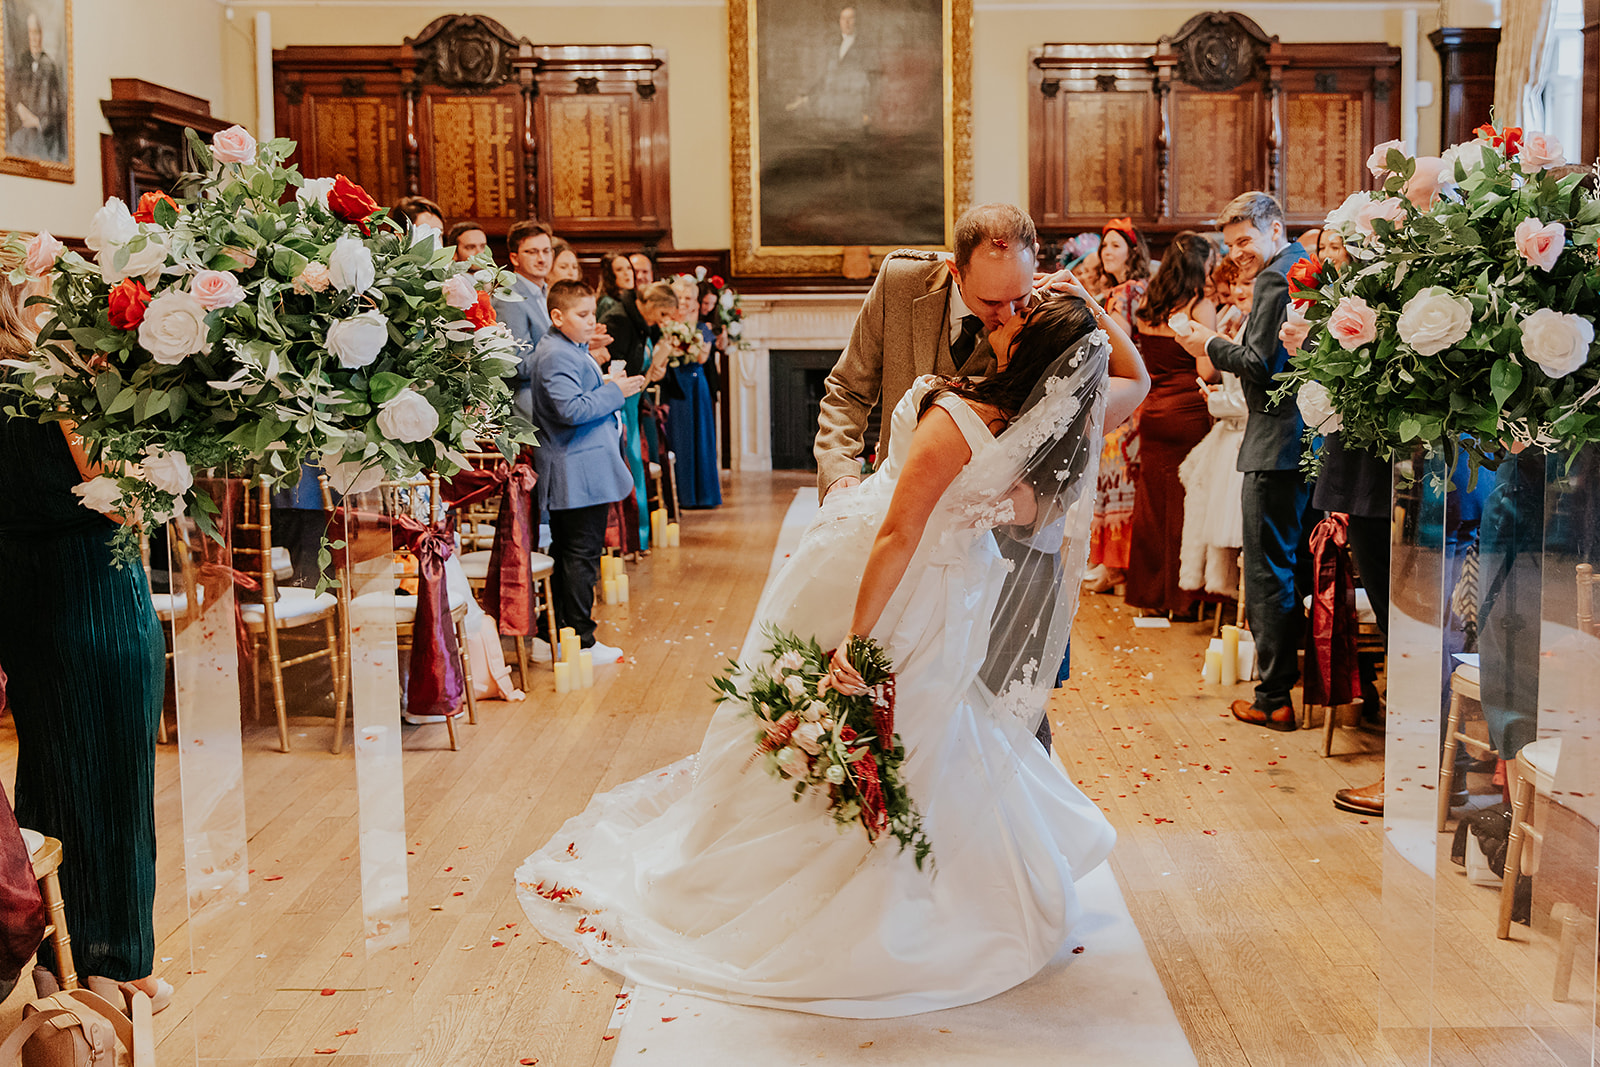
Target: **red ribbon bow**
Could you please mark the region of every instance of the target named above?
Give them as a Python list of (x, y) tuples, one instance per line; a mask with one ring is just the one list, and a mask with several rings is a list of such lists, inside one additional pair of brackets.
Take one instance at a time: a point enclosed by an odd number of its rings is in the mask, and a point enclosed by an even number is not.
[(1356, 637), (1359, 627), (1353, 574), (1348, 549), (1348, 516), (1332, 512), (1317, 524), (1308, 540), (1313, 560), (1313, 589), (1303, 682), (1305, 703), (1331, 707), (1356, 700), (1361, 688)]
[(445, 498), (458, 507), (484, 500), (498, 492), (503, 492), (487, 572), (488, 576), (482, 600), (484, 610), (497, 620), (499, 634), (527, 635), (535, 632), (530, 555), (535, 547), (532, 520), (532, 493), (537, 480), (536, 473), (523, 456), (514, 464), (501, 463), (491, 470), (465, 470), (455, 475), (442, 491)]

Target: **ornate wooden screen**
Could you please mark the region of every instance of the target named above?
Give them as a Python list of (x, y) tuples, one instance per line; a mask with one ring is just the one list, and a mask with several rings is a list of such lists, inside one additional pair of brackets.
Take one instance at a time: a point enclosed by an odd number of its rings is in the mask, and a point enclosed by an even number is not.
[(537, 217), (580, 246), (623, 241), (654, 246), (670, 237), (669, 176), (665, 54), (648, 46), (536, 46), (483, 15), (444, 15), (400, 45), (376, 47), (291, 47), (274, 52), (274, 73), (280, 131), (301, 144), (295, 159), (308, 177), (345, 173), (387, 205), (410, 193), (438, 200), (449, 222), (474, 219), (493, 237), (504, 235), (519, 218)]
[(1207, 13), (1191, 18), (1178, 32), (1153, 44), (1085, 45), (1052, 44), (1031, 50), (1030, 76), (1030, 208), (1043, 233), (1053, 236), (1099, 227), (1111, 217), (1129, 216), (1160, 243), (1177, 230), (1206, 225), (1235, 194), (1253, 188), (1269, 191), (1284, 203), (1292, 227), (1313, 225), (1354, 190), (1372, 183), (1364, 165), (1371, 146), (1399, 135), (1400, 122), (1398, 86), (1399, 49), (1383, 44), (1283, 44), (1241, 14)]

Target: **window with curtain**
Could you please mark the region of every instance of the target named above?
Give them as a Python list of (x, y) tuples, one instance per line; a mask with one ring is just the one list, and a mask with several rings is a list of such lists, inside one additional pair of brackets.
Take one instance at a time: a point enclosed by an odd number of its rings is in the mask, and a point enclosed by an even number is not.
[(1531, 96), (1524, 125), (1557, 136), (1567, 151), (1568, 158), (1574, 160), (1582, 142), (1583, 0), (1555, 0), (1542, 66), (1543, 76)]

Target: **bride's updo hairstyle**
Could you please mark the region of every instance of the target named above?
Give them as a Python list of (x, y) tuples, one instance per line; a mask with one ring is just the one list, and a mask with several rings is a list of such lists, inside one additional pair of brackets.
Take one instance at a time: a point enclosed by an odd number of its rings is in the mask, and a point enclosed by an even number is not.
[(925, 396), (919, 408), (919, 418), (927, 413), (941, 394), (950, 393), (974, 402), (992, 405), (1004, 413), (1008, 421), (1017, 415), (1048, 369), (1064, 354), (1097, 327), (1096, 321), (1087, 303), (1077, 296), (1062, 295), (1046, 299), (1033, 308), (1016, 336), (1007, 366), (1004, 370), (988, 378), (955, 378), (942, 383)]

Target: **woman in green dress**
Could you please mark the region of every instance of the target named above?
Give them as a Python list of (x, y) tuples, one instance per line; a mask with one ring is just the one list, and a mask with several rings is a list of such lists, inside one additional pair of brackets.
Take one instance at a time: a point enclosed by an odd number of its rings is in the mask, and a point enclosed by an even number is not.
[[(152, 976), (155, 944), (153, 921), (156, 847), (153, 794), (156, 732), (164, 694), (164, 643), (142, 567), (112, 563), (113, 520), (84, 506), (71, 490), (93, 473), (65, 425), (0, 415), (0, 605), (0, 659), (19, 742), (15, 805), (20, 824), (62, 841), (65, 859), (59, 871), (77, 973), (131, 984), (148, 994), (158, 1010), (171, 998), (171, 985)], [(24, 289), (0, 277), (0, 358), (26, 359), (35, 329)], [(40, 950), (42, 962), (49, 962), (49, 941)]]

